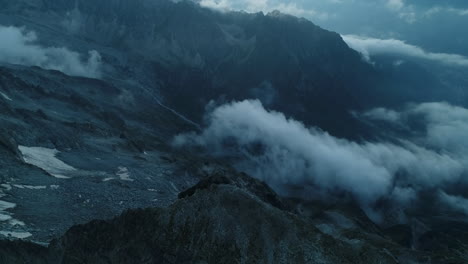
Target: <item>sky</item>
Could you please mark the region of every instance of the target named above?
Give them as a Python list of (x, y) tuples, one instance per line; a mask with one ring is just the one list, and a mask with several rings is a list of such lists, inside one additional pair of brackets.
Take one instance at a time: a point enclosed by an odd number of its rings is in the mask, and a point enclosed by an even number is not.
[(344, 35), (353, 35), (378, 39), (390, 39), (399, 40), (409, 44), (417, 46), (431, 53), (447, 53), (468, 56), (468, 25), (468, 8), (468, 0), (446, 0), (442, 1), (434, 0), (280, 0), (200, 0), (202, 6), (223, 10), (243, 10), (249, 12), (269, 12), (275, 10), (301, 17), (306, 18), (326, 29), (332, 30)]

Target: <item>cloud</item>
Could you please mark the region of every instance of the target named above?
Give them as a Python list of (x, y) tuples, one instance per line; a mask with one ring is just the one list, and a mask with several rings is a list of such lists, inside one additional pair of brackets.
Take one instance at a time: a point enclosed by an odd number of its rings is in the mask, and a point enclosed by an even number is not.
[(58, 70), (70, 75), (97, 78), (101, 77), (101, 57), (99, 53), (93, 50), (88, 52), (88, 57), (83, 59), (81, 55), (64, 47), (44, 47), (39, 44), (38, 37), (34, 32), (25, 30), (24, 28), (0, 26), (0, 61), (13, 64), (17, 64), (29, 66), (38, 66), (47, 69)]
[(406, 57), (410, 57), (432, 61), (453, 66), (468, 66), (468, 58), (462, 55), (445, 53), (434, 53), (426, 51), (418, 46), (412, 45), (400, 40), (394, 39), (386, 39), (370, 38), (353, 35), (343, 35), (342, 38), (351, 48), (361, 53), (365, 60), (371, 62), (371, 56), (376, 55), (388, 54)]
[(441, 205), (447, 206), (452, 210), (463, 213), (463, 214), (468, 215), (468, 199), (467, 199), (463, 197), (454, 195), (450, 195), (442, 191), (439, 191), (439, 201), (443, 204)]
[(405, 5), (403, 0), (387, 0), (386, 7), (392, 10), (396, 10), (397, 11), (402, 9)]
[(325, 12), (319, 12), (311, 8), (305, 8), (301, 6), (296, 3), (292, 2), (284, 3), (286, 2), (273, 2), (269, 0), (200, 0), (199, 3), (201, 6), (209, 8), (223, 11), (242, 10), (252, 13), (261, 12), (271, 12), (277, 10), (283, 13), (301, 17), (316, 18), (314, 19), (328, 20), (329, 14)]
[(400, 113), (397, 112), (393, 110), (391, 110), (384, 108), (376, 108), (362, 114), (362, 115), (367, 118), (373, 120), (379, 120), (392, 122), (396, 122), (400, 120)]
[(424, 14), (426, 17), (430, 17), (436, 14), (444, 13), (453, 14), (460, 16), (468, 16), (468, 9), (464, 9), (458, 8), (448, 7), (434, 6), (426, 11)]
[(383, 108), (374, 109), (362, 114), (362, 116), (370, 119), (390, 122), (396, 124), (408, 126), (412, 126), (412, 124), (424, 121), (426, 128), (424, 132), (424, 137), (418, 139), (426, 145), (434, 149), (447, 151), (460, 157), (468, 156), (468, 143), (465, 139), (468, 134), (468, 109), (451, 105), (447, 103), (421, 103), (423, 104), (411, 105), (400, 112)]
[[(378, 201), (385, 200), (397, 207), (406, 207), (418, 198), (418, 193), (434, 189), (444, 190), (450, 186), (466, 184), (465, 177), (468, 167), (468, 150), (452, 144), (458, 140), (462, 140), (468, 131), (468, 110), (441, 103), (415, 105), (402, 112), (382, 109), (365, 113), (364, 116), (395, 122), (404, 123), (412, 116), (425, 120), (425, 137), (401, 138), (394, 141), (400, 143), (378, 142), (355, 142), (334, 137), (318, 129), (305, 127), (301, 122), (288, 118), (281, 113), (266, 110), (258, 100), (247, 100), (219, 106), (207, 114), (207, 125), (202, 132), (178, 135), (174, 140), (174, 145), (180, 147), (202, 146), (209, 154), (217, 156), (241, 156), (233, 162), (236, 167), (268, 183), (279, 192), (294, 195), (287, 186), (297, 186), (304, 187), (307, 193), (320, 193), (329, 198), (338, 193), (350, 195), (365, 208), (372, 208)], [(441, 139), (441, 133), (446, 133), (452, 139)]]

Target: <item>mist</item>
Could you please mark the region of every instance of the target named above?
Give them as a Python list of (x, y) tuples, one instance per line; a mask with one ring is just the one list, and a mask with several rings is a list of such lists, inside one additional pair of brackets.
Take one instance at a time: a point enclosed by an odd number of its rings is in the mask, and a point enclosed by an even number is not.
[(0, 26), (0, 62), (30, 66), (37, 66), (46, 69), (57, 70), (72, 76), (80, 76), (92, 78), (100, 78), (102, 65), (100, 54), (94, 50), (89, 51), (86, 57), (77, 52), (68, 49), (64, 47), (44, 47), (39, 44), (39, 39), (35, 32), (26, 30), (25, 28), (21, 28), (10, 26)]
[[(235, 159), (235, 167), (267, 183), (280, 193), (293, 196), (310, 196), (319, 194), (324, 199), (332, 199), (338, 195), (346, 194), (356, 201), (364, 208), (374, 208), (377, 203), (384, 200), (394, 207), (403, 208), (410, 207), (419, 200), (419, 193), (435, 190), (446, 195), (438, 197), (439, 202), (450, 203), (450, 187), (464, 185), (468, 167), (468, 151), (465, 143), (458, 144), (468, 132), (468, 110), (444, 103), (432, 103), (409, 106), (399, 111), (386, 109), (376, 109), (360, 114), (359, 118), (410, 127), (412, 120), (424, 120), (423, 130), (407, 138), (397, 138), (389, 142), (356, 142), (337, 138), (317, 128), (309, 128), (300, 122), (287, 117), (282, 113), (266, 110), (259, 100), (247, 100), (222, 105), (209, 112), (206, 117), (207, 123), (202, 132), (178, 135), (174, 140), (174, 145), (178, 147), (202, 147), (211, 155), (221, 157), (241, 155), (242, 159)], [(291, 186), (302, 187), (301, 193), (291, 193)], [(460, 208), (458, 204), (453, 204), (454, 209)]]
[(445, 65), (464, 66), (464, 67), (468, 66), (468, 57), (463, 56), (458, 54), (438, 53), (429, 52), (418, 46), (408, 44), (403, 41), (395, 39), (382, 39), (365, 37), (353, 35), (343, 35), (342, 38), (349, 46), (351, 48), (361, 53), (364, 59), (369, 62), (372, 62), (371, 56), (378, 55), (387, 54), (399, 56), (405, 58), (410, 57), (440, 63)]

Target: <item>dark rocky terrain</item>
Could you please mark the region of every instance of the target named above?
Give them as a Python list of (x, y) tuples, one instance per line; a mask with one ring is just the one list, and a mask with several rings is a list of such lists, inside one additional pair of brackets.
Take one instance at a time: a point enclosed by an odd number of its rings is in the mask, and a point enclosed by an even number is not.
[[(257, 97), (271, 107), (299, 117), (311, 123), (323, 123), (324, 127), (347, 134), (357, 122), (348, 114), (348, 109), (359, 107), (348, 90), (366, 81), (364, 72), (373, 70), (361, 60), (359, 54), (347, 47), (338, 34), (321, 29), (308, 21), (276, 13), (266, 15), (239, 13), (223, 14), (201, 8), (192, 2), (152, 1), (1, 1), (0, 25), (23, 27), (36, 33), (38, 37), (37, 45), (63, 47), (84, 54), (90, 50), (97, 50), (102, 56), (102, 77), (98, 79), (69, 76), (57, 71), (3, 63), (0, 69), (0, 149), (2, 156), (0, 169), (2, 210), (1, 230), (5, 236), (22, 237), (45, 243), (71, 226), (98, 218), (109, 218), (128, 208), (169, 205), (179, 191), (197, 182), (197, 176), (190, 171), (203, 163), (200, 159), (175, 152), (170, 146), (173, 136), (182, 132), (197, 129), (197, 125), (186, 118), (201, 122), (205, 106), (211, 99), (218, 103), (235, 99)], [(335, 119), (348, 120), (350, 129), (334, 129), (335, 125), (342, 126), (348, 122), (330, 122)], [(272, 94), (271, 98), (263, 98), (266, 93)]]
[(195, 183), (197, 177), (190, 173), (190, 166), (197, 166), (195, 161), (190, 161), (172, 151), (167, 144), (175, 132), (194, 127), (159, 104), (150, 95), (134, 93), (127, 98), (126, 89), (132, 88), (124, 86), (117, 87), (103, 81), (76, 77), (72, 78), (61, 73), (34, 68), (12, 66), (0, 68), (0, 88), (11, 100), (1, 97), (0, 163), (1, 201), (7, 203), (1, 213), (6, 219), (0, 223), (2, 231), (33, 236), (34, 240), (45, 242), (74, 224), (88, 221), (95, 218), (109, 218), (128, 208), (170, 204), (180, 190)]
[[(466, 252), (466, 238), (464, 234), (450, 234), (453, 241), (452, 246), (433, 243), (436, 239), (443, 243), (448, 229), (457, 229), (442, 222), (437, 223), (439, 231), (432, 231), (419, 238), (421, 245), (418, 249), (408, 247), (405, 241), (388, 235), (388, 230), (383, 230), (375, 225), (358, 209), (350, 210), (353, 206), (326, 205), (318, 202), (307, 202), (282, 198), (276, 195), (267, 185), (244, 174), (228, 169), (219, 169), (209, 174), (196, 185), (179, 194), (179, 199), (167, 208), (140, 209), (128, 211), (111, 220), (97, 221), (72, 227), (61, 237), (52, 241), (48, 248), (24, 242), (0, 242), (0, 260), (4, 263), (356, 263), (466, 263), (462, 252)], [(403, 227), (395, 227), (391, 235), (411, 236), (411, 232)]]

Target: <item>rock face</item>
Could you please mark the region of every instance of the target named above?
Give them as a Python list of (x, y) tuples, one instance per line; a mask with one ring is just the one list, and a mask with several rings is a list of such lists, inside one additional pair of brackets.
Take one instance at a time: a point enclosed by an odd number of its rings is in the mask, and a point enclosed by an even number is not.
[[(266, 185), (243, 174), (239, 174), (232, 171), (217, 172), (181, 195), (180, 199), (166, 209), (149, 209), (129, 211), (111, 221), (94, 221), (87, 224), (73, 227), (61, 238), (51, 242), (46, 255), (44, 249), (28, 244), (17, 243), (1, 249), (5, 260), (26, 258), (27, 254), (41, 264), (41, 258), (52, 263), (397, 263), (390, 254), (383, 250), (355, 247), (335, 239), (321, 232), (304, 218), (285, 209), (281, 209), (280, 200)], [(27, 247), (35, 250), (26, 251)]]

